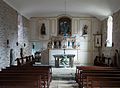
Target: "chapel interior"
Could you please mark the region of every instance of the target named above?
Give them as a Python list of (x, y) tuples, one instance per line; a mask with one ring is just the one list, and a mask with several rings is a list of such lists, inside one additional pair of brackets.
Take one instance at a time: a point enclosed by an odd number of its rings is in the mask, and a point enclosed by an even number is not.
[(120, 0), (0, 0), (0, 88), (120, 88), (120, 36)]

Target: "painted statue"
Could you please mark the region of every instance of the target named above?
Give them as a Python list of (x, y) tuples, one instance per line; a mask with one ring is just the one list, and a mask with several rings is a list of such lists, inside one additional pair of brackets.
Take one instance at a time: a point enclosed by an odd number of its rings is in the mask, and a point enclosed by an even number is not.
[(46, 30), (45, 25), (46, 24), (42, 23), (41, 29), (40, 32), (41, 30), (41, 35), (46, 35)]

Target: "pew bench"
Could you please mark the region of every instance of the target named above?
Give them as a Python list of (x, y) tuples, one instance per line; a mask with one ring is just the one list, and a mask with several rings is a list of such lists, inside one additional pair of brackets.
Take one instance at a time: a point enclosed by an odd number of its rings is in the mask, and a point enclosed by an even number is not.
[(97, 76), (101, 77), (105, 76), (106, 77), (120, 77), (120, 71), (103, 71), (105, 70), (101, 71), (97, 71), (93, 70), (95, 71), (82, 71), (81, 73), (81, 77), (80, 75), (81, 79), (80, 77), (78, 84), (82, 86), (86, 86), (87, 82), (88, 81), (86, 81), (88, 76), (90, 76), (99, 77)]
[(7, 72), (9, 71), (4, 72), (0, 72), (0, 76), (6, 75), (4, 76), (8, 75), (9, 76), (22, 76), (20, 75), (25, 76), (30, 76), (35, 77), (40, 75), (41, 77), (41, 82), (44, 86), (44, 88), (48, 88), (50, 84), (51, 80), (51, 74), (50, 76), (49, 71), (43, 70), (20, 70), (16, 71), (12, 70), (11, 71)]
[(100, 87), (120, 87), (120, 74), (119, 77), (113, 77), (99, 76), (87, 76), (87, 88), (91, 88)]
[(19, 67), (14, 67), (7, 69), (3, 69), (2, 72), (23, 72), (24, 73), (29, 71), (30, 73), (32, 70), (33, 74), (34, 72), (39, 73), (47, 73), (48, 74), (48, 78), (49, 78), (51, 82), (52, 78), (52, 71), (51, 66), (48, 67), (44, 66), (46, 67), (41, 66), (43, 67), (40, 66), (38, 67), (21, 67), (17, 68)]
[(34, 66), (36, 67), (32, 66), (25, 67), (23, 66), (19, 67), (15, 66), (11, 66), (13, 67), (10, 67), (6, 69), (2, 69), (1, 73), (0, 71), (0, 76), (3, 75), (1, 76), (5, 75), (14, 76), (14, 75), (18, 76), (22, 76), (20, 75), (25, 76), (27, 75), (35, 77), (39, 75), (41, 76), (41, 80), (39, 81), (41, 81), (41, 85), (43, 85), (43, 87), (41, 88), (49, 88), (50, 83), (52, 79), (52, 73), (51, 66)]
[(107, 67), (94, 66), (76, 66), (76, 68), (75, 79), (77, 83), (80, 78), (80, 72), (84, 70), (84, 71), (87, 70), (87, 71), (90, 70), (90, 71), (93, 70), (119, 70), (119, 68)]
[(97, 76), (102, 76), (100, 75), (108, 76), (106, 75), (113, 76), (114, 77), (116, 73), (119, 77), (120, 76), (120, 72), (119, 70), (118, 72), (119, 68), (108, 67), (104, 67), (92, 66), (77, 66), (76, 69), (75, 79), (77, 83), (78, 83), (80, 88), (84, 86), (86, 86), (86, 83), (88, 86), (86, 79), (87, 81), (87, 76), (91, 76), (91, 75), (96, 77)]
[[(30, 88), (43, 88), (41, 82), (41, 76), (40, 75), (36, 76), (26, 74), (25, 76), (25, 74), (23, 75), (20, 74), (18, 75), (13, 74), (15, 75), (10, 75), (9, 73), (7, 74), (1, 74), (0, 77), (0, 88), (4, 86), (6, 88), (7, 85), (8, 86), (12, 86), (14, 88), (15, 86), (19, 86), (18, 87), (22, 85), (23, 87), (23, 85)], [(8, 88), (10, 87), (7, 87)]]
[[(19, 58), (16, 59), (17, 63), (17, 66), (15, 66), (7, 67), (6, 69), (2, 69), (2, 71), (0, 71), (0, 88), (4, 85), (5, 86), (11, 86), (11, 87), (12, 88), (15, 88), (15, 87), (16, 84), (16, 86), (19, 85), (18, 87), (16, 87), (17, 88), (20, 86), (22, 86), (21, 88), (23, 88), (23, 86), (23, 85), (27, 86), (24, 88), (49, 88), (50, 83), (52, 79), (52, 67), (47, 65), (45, 66), (46, 65), (42, 66), (33, 66), (33, 65), (35, 62), (35, 58), (32, 55), (28, 56), (27, 56)], [(4, 87), (7, 88), (11, 88), (10, 87), (8, 87)]]

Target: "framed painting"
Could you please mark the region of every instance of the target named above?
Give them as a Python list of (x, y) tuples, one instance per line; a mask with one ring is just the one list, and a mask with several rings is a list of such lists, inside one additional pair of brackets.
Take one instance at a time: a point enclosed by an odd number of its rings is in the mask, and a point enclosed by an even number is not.
[(94, 37), (94, 46), (97, 48), (102, 46), (102, 35), (100, 34), (95, 34)]
[(71, 19), (68, 17), (62, 17), (58, 19), (58, 35), (69, 36), (71, 35), (71, 30), (72, 32), (71, 27)]

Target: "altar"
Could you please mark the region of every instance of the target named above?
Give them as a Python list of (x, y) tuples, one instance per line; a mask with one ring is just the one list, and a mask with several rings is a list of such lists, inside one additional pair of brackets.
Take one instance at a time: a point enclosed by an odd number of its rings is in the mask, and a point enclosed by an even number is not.
[(55, 59), (55, 67), (58, 67), (56, 68), (61, 67), (73, 67), (73, 63), (75, 55), (73, 54), (55, 54), (57, 55), (53, 55)]

